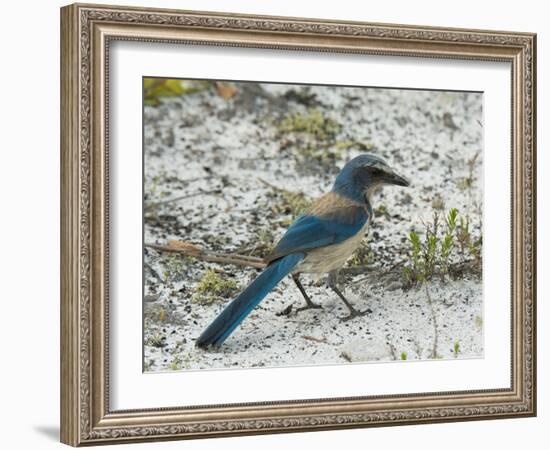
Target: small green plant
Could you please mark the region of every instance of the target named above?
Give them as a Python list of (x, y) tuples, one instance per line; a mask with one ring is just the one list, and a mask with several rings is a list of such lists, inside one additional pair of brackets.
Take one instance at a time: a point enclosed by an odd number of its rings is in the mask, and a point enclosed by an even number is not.
[(167, 316), (166, 310), (165, 309), (161, 309), (159, 312), (159, 321), (164, 322), (166, 320)]
[(422, 250), (422, 246), (421, 241), (419, 235), (415, 231), (411, 231), (409, 235), (409, 239), (412, 247), (413, 269), (417, 270), (420, 266), (420, 258)]
[(360, 245), (347, 262), (347, 267), (359, 267), (364, 266), (370, 263), (375, 257), (374, 253), (370, 247), (367, 240), (363, 239)]
[(409, 233), (408, 239), (410, 246), (411, 261), (403, 269), (405, 279), (409, 285), (428, 280), (437, 275), (443, 280), (450, 274), (451, 260), (458, 246), (463, 254), (466, 248), (474, 258), (479, 258), (481, 243), (480, 239), (473, 243), (469, 229), (468, 220), (460, 217), (457, 208), (451, 208), (445, 217), (444, 224), (442, 224), (439, 213), (435, 212), (433, 216), (433, 220), (425, 225), (424, 239), (414, 230)]
[(477, 315), (476, 315), (474, 319), (476, 327), (479, 329), (482, 329), (483, 325), (483, 320), (481, 316)]
[(412, 259), (412, 264), (404, 267), (404, 274), (408, 282), (411, 284), (429, 279), (433, 276), (436, 263), (437, 237), (434, 233), (434, 231), (427, 228), (425, 239), (422, 243), (420, 236), (415, 231), (411, 231), (408, 236), (411, 247)]
[(323, 170), (332, 172), (338, 170), (336, 161), (343, 158), (343, 152), (353, 146), (361, 148), (362, 144), (355, 141), (337, 141), (336, 138), (342, 128), (338, 122), (321, 111), (316, 109), (309, 109), (304, 112), (294, 111), (282, 119), (277, 125), (278, 135), (282, 138), (281, 149), (291, 148), (298, 160), (299, 170), (312, 171), (318, 171), (321, 165)]
[(467, 161), (468, 171), (468, 175), (465, 177), (457, 181), (457, 187), (462, 191), (468, 190), (473, 187), (476, 178), (475, 174), (475, 170), (478, 158), (480, 153), (478, 151), (472, 158)]
[(318, 139), (325, 140), (333, 137), (340, 131), (341, 127), (334, 119), (325, 116), (320, 110), (310, 109), (306, 113), (296, 112), (290, 114), (279, 123), (278, 130), (283, 133), (291, 133), (293, 132), (309, 134)]
[(174, 313), (170, 309), (165, 306), (161, 304), (149, 304), (145, 303), (143, 312), (144, 316), (144, 320), (146, 324), (154, 324), (159, 325), (165, 323), (171, 323), (174, 319)]
[(218, 273), (211, 269), (208, 269), (197, 284), (195, 288), (195, 292), (191, 300), (194, 303), (209, 305), (222, 298), (226, 298), (235, 293), (238, 289), (238, 283), (234, 280), (222, 278)]
[(441, 266), (443, 272), (447, 274), (449, 270), (449, 258), (454, 246), (454, 236), (456, 228), (457, 223), (458, 211), (456, 208), (451, 208), (448, 213), (446, 220), (446, 229), (441, 244)]
[(426, 239), (426, 244), (424, 247), (423, 255), (424, 261), (424, 278), (431, 278), (435, 271), (437, 260), (437, 250), (438, 238), (436, 233), (428, 232)]
[(445, 204), (443, 199), (440, 194), (436, 194), (432, 200), (432, 207), (434, 210), (438, 210), (440, 211), (444, 210), (445, 206)]
[(165, 338), (164, 338), (159, 334), (158, 333), (149, 337), (146, 341), (146, 345), (148, 345), (157, 348), (162, 348), (166, 346)]
[(200, 81), (194, 81), (192, 82), (183, 80), (159, 78), (143, 78), (143, 96), (145, 105), (153, 106), (157, 106), (161, 104), (160, 98), (179, 96), (200, 91), (208, 87), (208, 82)]
[(189, 259), (182, 255), (173, 253), (168, 256), (163, 258), (162, 262), (163, 268), (161, 280), (165, 283), (176, 280), (182, 274), (185, 269), (185, 262)]
[(168, 259), (166, 263), (167, 270), (168, 270), (172, 277), (179, 275), (184, 270), (184, 266), (183, 259), (177, 254), (171, 254), (168, 258)]
[(386, 205), (382, 203), (377, 207), (374, 209), (374, 213), (376, 217), (384, 217), (387, 219), (391, 218)]
[(273, 249), (274, 245), (274, 235), (272, 229), (268, 227), (266, 227), (259, 230), (255, 237), (251, 239), (251, 241), (247, 247), (248, 248), (247, 253), (252, 254), (259, 257), (264, 257), (268, 255)]
[(400, 357), (401, 360), (407, 360), (407, 353), (405, 352), (401, 352)]
[(454, 357), (457, 358), (459, 353), (460, 353), (460, 345), (458, 340), (457, 339), (454, 343), (453, 349)]
[(482, 238), (480, 237), (474, 240), (471, 233), (470, 227), (469, 218), (465, 219), (461, 216), (459, 224), (457, 228), (457, 238), (463, 260), (468, 254), (476, 260), (479, 264), (481, 259), (481, 254)]
[(178, 356), (175, 356), (171, 363), (169, 364), (169, 368), (172, 370), (178, 370), (182, 369), (182, 364), (183, 362), (182, 357)]
[(158, 185), (159, 185), (161, 181), (161, 177), (159, 175), (155, 175), (151, 180), (150, 187), (150, 196), (153, 197), (154, 197), (157, 191)]
[(280, 208), (281, 213), (286, 214), (290, 214), (294, 218), (295, 218), (304, 212), (310, 206), (312, 202), (310, 198), (301, 192), (294, 192), (286, 190), (281, 190), (281, 194), (282, 202)]

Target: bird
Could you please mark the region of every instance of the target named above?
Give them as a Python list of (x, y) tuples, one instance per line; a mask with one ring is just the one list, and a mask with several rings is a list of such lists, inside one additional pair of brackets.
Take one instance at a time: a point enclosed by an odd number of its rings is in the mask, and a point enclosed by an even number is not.
[(374, 192), (384, 185), (409, 186), (409, 181), (392, 169), (384, 159), (372, 153), (363, 153), (348, 161), (337, 175), (331, 190), (320, 197), (301, 215), (292, 223), (269, 255), (265, 258), (266, 268), (233, 300), (220, 313), (204, 330), (196, 341), (196, 346), (204, 349), (221, 346), (235, 329), (284, 277), (290, 275), (305, 300), (305, 306), (297, 309), (297, 312), (312, 308), (321, 308), (320, 304), (314, 303), (306, 292), (300, 280), (300, 274), (305, 273), (328, 274), (328, 286), (346, 306), (350, 313), (341, 319), (345, 321), (364, 315), (371, 310), (359, 311), (349, 302), (338, 287), (338, 271), (360, 244), (366, 233), (373, 216), (372, 199)]

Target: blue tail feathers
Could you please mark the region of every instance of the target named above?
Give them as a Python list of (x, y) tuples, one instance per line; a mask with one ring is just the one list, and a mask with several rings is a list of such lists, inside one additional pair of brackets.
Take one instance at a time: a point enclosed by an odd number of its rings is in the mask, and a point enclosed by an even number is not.
[(305, 256), (303, 253), (293, 253), (271, 263), (241, 294), (230, 303), (224, 309), (209, 326), (205, 329), (197, 340), (196, 345), (203, 348), (210, 346), (218, 346), (222, 344), (233, 331), (263, 299), (285, 276), (289, 274), (292, 270)]

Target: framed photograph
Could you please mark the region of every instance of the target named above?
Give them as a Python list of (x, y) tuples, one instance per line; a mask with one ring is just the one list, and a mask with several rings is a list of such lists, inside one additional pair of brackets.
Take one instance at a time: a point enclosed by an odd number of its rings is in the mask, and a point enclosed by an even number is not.
[(113, 443), (530, 416), (536, 415), (535, 287), (536, 35), (529, 33), (457, 29), (75, 4), (61, 9), (61, 177), (61, 275), (61, 441), (74, 446)]

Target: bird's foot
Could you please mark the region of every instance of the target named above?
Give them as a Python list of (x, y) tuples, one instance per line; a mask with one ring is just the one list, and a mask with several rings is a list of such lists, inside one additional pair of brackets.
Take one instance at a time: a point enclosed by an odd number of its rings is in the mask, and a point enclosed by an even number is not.
[(357, 317), (359, 317), (372, 313), (372, 310), (369, 308), (363, 311), (359, 311), (355, 309), (350, 309), (349, 315), (346, 316), (340, 319), (342, 322), (346, 322), (353, 319)]
[(290, 304), (283, 310), (275, 314), (278, 316), (288, 316), (292, 312), (293, 306), (294, 305)]
[(305, 305), (305, 306), (298, 308), (295, 309), (296, 313), (310, 309), (322, 309), (322, 306), (318, 304), (314, 303), (310, 301), (310, 302)]

